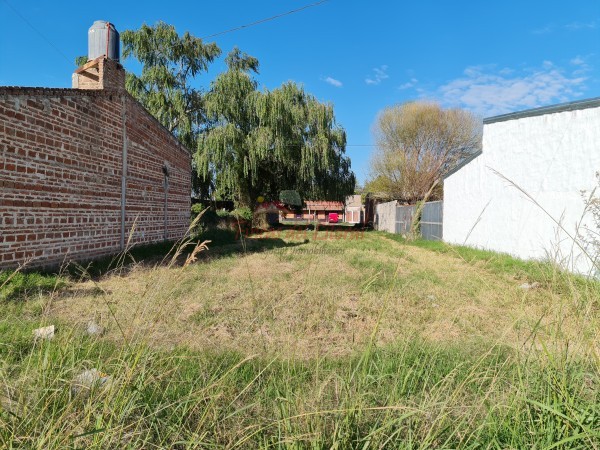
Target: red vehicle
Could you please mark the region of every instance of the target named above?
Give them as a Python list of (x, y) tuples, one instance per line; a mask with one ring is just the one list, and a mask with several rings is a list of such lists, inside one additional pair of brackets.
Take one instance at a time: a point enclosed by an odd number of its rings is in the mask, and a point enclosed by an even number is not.
[(329, 213), (328, 218), (328, 222), (331, 223), (338, 223), (339, 219), (338, 213)]

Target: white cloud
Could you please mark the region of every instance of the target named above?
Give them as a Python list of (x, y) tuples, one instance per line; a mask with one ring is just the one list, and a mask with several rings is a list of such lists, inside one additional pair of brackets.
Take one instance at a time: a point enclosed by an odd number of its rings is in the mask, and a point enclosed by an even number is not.
[(373, 69), (373, 74), (365, 79), (365, 83), (369, 85), (377, 85), (381, 83), (381, 82), (390, 77), (387, 73), (388, 65), (383, 65)]
[(570, 63), (574, 65), (580, 65), (578, 66), (585, 65), (586, 65), (585, 60), (580, 56), (576, 56), (576, 57), (570, 60)]
[(412, 88), (416, 86), (418, 82), (418, 79), (414, 78), (411, 78), (408, 82), (404, 83), (398, 87), (399, 90), (403, 90)]
[(563, 27), (568, 30), (575, 31), (586, 29), (595, 29), (599, 26), (597, 21), (592, 21), (588, 22), (573, 22), (568, 24)]
[(544, 27), (532, 30), (531, 33), (539, 35), (548, 34), (554, 31), (555, 27), (553, 24), (549, 24), (545, 26)]
[(583, 75), (587, 73), (590, 69), (590, 67), (586, 60), (586, 58), (578, 55), (574, 58), (570, 60), (570, 64), (575, 67), (574, 68), (572, 72), (575, 75)]
[(583, 22), (577, 21), (566, 24), (557, 25), (555, 24), (548, 24), (543, 27), (532, 30), (531, 33), (541, 35), (552, 33), (555, 31), (560, 30), (573, 31), (590, 30), (595, 29), (599, 27), (599, 20), (593, 20), (588, 22)]
[(328, 76), (322, 80), (335, 87), (339, 88), (343, 86), (343, 83), (340, 81), (334, 78)]
[[(490, 116), (557, 103), (568, 101), (580, 96), (585, 88), (586, 78), (581, 70), (569, 71), (556, 66), (551, 61), (544, 61), (540, 68), (529, 68), (517, 70), (507, 69), (497, 70), (495, 66), (474, 66), (466, 68), (463, 76), (449, 81), (440, 87), (433, 93), (424, 93), (423, 97), (433, 97), (438, 99), (446, 105), (456, 107), (463, 107), (483, 116)], [(578, 61), (576, 66), (580, 70), (585, 61), (579, 57), (572, 61)]]

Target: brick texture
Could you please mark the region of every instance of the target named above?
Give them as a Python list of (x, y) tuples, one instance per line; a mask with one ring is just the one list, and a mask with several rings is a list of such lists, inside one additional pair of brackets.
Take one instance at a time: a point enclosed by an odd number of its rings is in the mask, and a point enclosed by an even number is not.
[(125, 87), (125, 72), (122, 67), (118, 62), (101, 57), (87, 64), (94, 63), (94, 66), (84, 71), (84, 73), (74, 73), (72, 77), (72, 87), (78, 89), (93, 90), (104, 89), (123, 90)]
[[(27, 262), (28, 267), (55, 266), (70, 260), (89, 260), (121, 251), (121, 207), (123, 170), (126, 166), (124, 240), (134, 244), (149, 243), (180, 238), (187, 232), (189, 222), (191, 183), (191, 156), (187, 149), (123, 89), (90, 90), (0, 87), (0, 268), (11, 268)], [(165, 229), (165, 178), (162, 166), (168, 166), (167, 211), (167, 225)], [(123, 159), (124, 144), (127, 152), (126, 165)]]

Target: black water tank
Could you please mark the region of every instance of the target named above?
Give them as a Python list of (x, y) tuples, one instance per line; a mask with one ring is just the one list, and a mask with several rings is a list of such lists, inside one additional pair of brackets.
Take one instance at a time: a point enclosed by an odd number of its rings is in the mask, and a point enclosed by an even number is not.
[(119, 34), (113, 24), (102, 20), (98, 20), (93, 23), (88, 32), (88, 60), (92, 60), (104, 55), (113, 60), (119, 61), (120, 55), (120, 47)]

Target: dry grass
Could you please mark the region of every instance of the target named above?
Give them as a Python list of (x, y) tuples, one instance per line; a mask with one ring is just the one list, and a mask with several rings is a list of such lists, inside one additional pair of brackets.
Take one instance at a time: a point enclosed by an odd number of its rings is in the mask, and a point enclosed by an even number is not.
[[(31, 290), (25, 281), (21, 300), (0, 303), (0, 448), (244, 448), (381, 448), (405, 449), (426, 448), (600, 448), (600, 389), (598, 343), (598, 284), (560, 273), (547, 265), (531, 265), (500, 255), (418, 241), (409, 245), (391, 234), (367, 233), (361, 239), (341, 240), (325, 232), (298, 235), (269, 235), (239, 245), (222, 245), (197, 253), (195, 264), (182, 253), (177, 263), (118, 268), (118, 275), (70, 285), (69, 290)], [(93, 386), (82, 396), (71, 393), (72, 380), (91, 367), (109, 375), (108, 387)], [(47, 324), (57, 325), (56, 337), (49, 341), (31, 341), (32, 330)], [(108, 328), (105, 336), (87, 336), (82, 327), (92, 318)], [(519, 288), (525, 281), (540, 283), (534, 290)]]
[[(333, 239), (324, 233), (308, 233), (309, 243), (289, 235), (283, 241), (292, 246), (270, 251), (210, 259), (210, 255), (187, 267), (137, 267), (125, 277), (114, 276), (78, 284), (52, 304), (51, 316), (67, 323), (85, 323), (91, 319), (101, 320), (107, 328), (107, 338), (117, 340), (141, 337), (161, 349), (184, 345), (194, 349), (234, 350), (246, 354), (279, 355), (288, 358), (307, 358), (346, 355), (365, 346), (378, 323), (377, 343), (386, 344), (413, 337), (435, 342), (456, 342), (478, 340), (518, 348), (532, 344), (534, 333), (536, 345), (559, 347), (567, 344), (581, 352), (598, 354), (598, 315), (572, 292), (560, 292), (550, 283), (526, 290), (518, 287), (528, 279), (491, 272), (484, 263), (467, 262), (452, 253), (440, 253), (390, 240), (377, 233), (366, 233), (355, 240)], [(283, 237), (270, 234), (262, 237)]]

